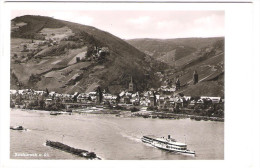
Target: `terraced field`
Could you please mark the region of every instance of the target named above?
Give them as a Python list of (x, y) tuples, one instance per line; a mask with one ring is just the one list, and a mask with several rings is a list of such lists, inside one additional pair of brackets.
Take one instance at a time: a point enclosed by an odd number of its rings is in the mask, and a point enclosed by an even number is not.
[(70, 29), (66, 26), (59, 28), (44, 28), (40, 31), (40, 35), (41, 34), (45, 36), (45, 39), (51, 39), (55, 40), (60, 41), (71, 36), (75, 35), (75, 33), (73, 33), (71, 29)]
[[(11, 74), (12, 72), (11, 85), (11, 89), (19, 89), (19, 87), (36, 89), (39, 90), (45, 90), (45, 88), (63, 93), (72, 93), (76, 91), (84, 92), (86, 90), (93, 90), (98, 85), (104, 88), (109, 89), (111, 93), (116, 93), (125, 88), (130, 79), (131, 75), (134, 79), (134, 83), (142, 83), (136, 86), (136, 90), (144, 90), (146, 87), (145, 83), (152, 85), (157, 85), (156, 80), (153, 75), (156, 70), (157, 64), (162, 65), (154, 59), (145, 60), (145, 54), (141, 52), (121, 39), (109, 33), (90, 26), (83, 25), (42, 16), (36, 16), (27, 15), (12, 19), (12, 26), (21, 22), (28, 23), (21, 28), (15, 29), (11, 34), (11, 50), (12, 55), (11, 64)], [(99, 53), (101, 48), (106, 48), (108, 52), (100, 56), (93, 55), (94, 48), (99, 50), (94, 53)], [(85, 60), (86, 52), (91, 51), (89, 55), (92, 59)], [(16, 86), (17, 82), (22, 83), (22, 85)], [(150, 79), (144, 77), (150, 75)], [(164, 65), (159, 68), (163, 69)]]

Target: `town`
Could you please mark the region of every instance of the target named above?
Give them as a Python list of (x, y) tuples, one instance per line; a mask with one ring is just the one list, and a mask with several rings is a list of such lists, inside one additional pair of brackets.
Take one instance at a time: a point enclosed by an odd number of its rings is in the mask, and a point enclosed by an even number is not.
[[(40, 110), (74, 112), (75, 109), (81, 109), (93, 107), (97, 107), (103, 109), (123, 111), (130, 111), (136, 115), (134, 116), (141, 116), (145, 118), (151, 117), (156, 118), (168, 118), (164, 116), (189, 115), (205, 118), (209, 117), (214, 118), (221, 118), (221, 122), (224, 117), (224, 99), (220, 97), (198, 96), (194, 97), (185, 95), (177, 92), (180, 88), (180, 82), (178, 78), (173, 86), (164, 85), (157, 89), (152, 88), (147, 91), (141, 92), (134, 92), (134, 85), (132, 77), (131, 78), (128, 89), (122, 91), (118, 94), (114, 95), (103, 90), (98, 86), (95, 91), (84, 93), (75, 92), (74, 94), (61, 94), (47, 89), (44, 91), (38, 91), (30, 89), (18, 90), (10, 90), (10, 104), (11, 108), (19, 108)], [(193, 77), (194, 84), (198, 83), (198, 75), (195, 71)], [(152, 116), (141, 112), (153, 112), (161, 115)]]
[[(139, 81), (135, 80), (131, 75), (128, 75), (125, 89), (117, 91), (117, 94), (111, 94), (109, 90), (99, 86), (88, 92), (77, 92), (70, 94), (52, 91), (50, 88), (40, 88), (44, 90), (31, 89), (37, 82), (41, 81), (41, 76), (32, 74), (29, 79), (29, 86), (24, 86), (17, 78), (13, 70), (11, 70), (14, 81), (13, 83), (17, 85), (19, 89), (24, 88), (28, 88), (21, 90), (10, 90), (10, 104), (11, 108), (19, 108), (52, 111), (77, 112), (97, 108), (102, 112), (113, 113), (119, 113), (119, 111), (130, 111), (132, 115), (136, 116), (158, 118), (166, 118), (186, 115), (200, 117), (207, 119), (210, 117), (224, 118), (224, 97), (214, 97), (206, 95), (185, 95), (180, 91), (189, 84), (194, 85), (206, 78), (205, 74), (199, 82), (198, 72), (195, 70), (192, 78), (189, 82), (185, 81), (181, 86), (180, 78), (182, 73), (173, 75), (174, 72), (170, 72), (171, 80), (168, 76), (164, 76), (160, 70), (154, 73), (162, 84), (157, 88), (152, 88), (146, 87), (144, 91), (137, 91), (137, 86)], [(100, 43), (91, 35), (87, 33), (75, 34), (70, 27), (66, 26), (60, 27), (58, 28), (43, 28), (34, 38), (28, 35), (27, 40), (15, 39), (12, 56), (11, 58), (14, 63), (19, 65), (24, 63), (33, 62), (40, 63), (46, 61), (46, 66), (42, 66), (41, 71), (37, 74), (46, 74), (42, 77), (47, 80), (55, 80), (52, 70), (71, 66), (76, 64), (82, 66), (80, 70), (86, 70), (84, 62), (88, 65), (92, 65), (96, 68), (103, 68), (94, 65), (102, 65), (111, 54), (113, 50), (106, 45)], [(64, 77), (66, 82), (64, 82), (59, 78), (57, 88), (64, 88), (75, 85), (79, 79), (83, 78), (84, 72), (79, 73), (75, 71), (69, 79), (65, 77), (74, 70), (70, 69), (61, 73), (57, 73), (56, 76), (60, 75)], [(68, 52), (71, 48), (73, 50), (81, 48), (83, 50), (69, 58), (64, 64), (58, 65), (60, 58), (52, 62), (53, 67), (50, 69), (48, 61), (42, 59), (46, 57), (61, 55)], [(12, 21), (12, 31), (14, 36), (19, 34), (19, 28), (26, 26), (28, 23), (22, 22), (16, 23)], [(222, 52), (212, 47), (207, 47), (204, 56), (216, 55), (216, 52)], [(222, 64), (215, 66), (209, 66), (211, 71), (219, 73), (216, 68), (217, 66), (222, 69)], [(84, 83), (83, 88), (88, 86)], [(49, 69), (47, 72), (42, 69)], [(94, 78), (91, 82), (94, 83)], [(88, 77), (93, 76), (89, 74)]]

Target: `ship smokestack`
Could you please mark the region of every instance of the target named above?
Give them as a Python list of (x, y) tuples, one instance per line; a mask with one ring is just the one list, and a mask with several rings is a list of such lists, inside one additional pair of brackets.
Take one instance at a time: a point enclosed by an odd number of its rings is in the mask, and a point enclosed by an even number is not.
[(170, 139), (170, 135), (168, 135), (168, 139)]

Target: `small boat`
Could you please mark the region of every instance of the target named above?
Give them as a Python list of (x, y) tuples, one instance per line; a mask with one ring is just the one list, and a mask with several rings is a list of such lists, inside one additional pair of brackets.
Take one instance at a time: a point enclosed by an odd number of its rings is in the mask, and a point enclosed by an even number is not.
[(24, 130), (26, 129), (22, 126), (11, 126), (10, 129), (15, 130)]
[(51, 112), (50, 115), (60, 115), (62, 113), (56, 112)]
[(142, 142), (150, 144), (153, 146), (158, 148), (161, 149), (172, 152), (177, 153), (190, 154), (195, 156), (195, 151), (192, 151), (187, 149), (187, 145), (184, 143), (178, 142), (174, 139), (171, 138), (169, 134), (168, 137), (168, 138), (161, 137), (157, 137), (152, 135), (146, 135), (148, 136), (144, 136), (141, 138)]

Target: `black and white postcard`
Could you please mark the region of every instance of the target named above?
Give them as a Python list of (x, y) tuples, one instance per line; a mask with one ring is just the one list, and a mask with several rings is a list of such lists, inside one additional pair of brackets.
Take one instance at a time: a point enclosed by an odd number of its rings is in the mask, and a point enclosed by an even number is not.
[[(1, 117), (4, 123), (1, 127), (3, 135), (3, 151), (7, 151), (2, 157), (6, 165), (12, 167), (19, 167), (21, 162), (30, 164), (33, 160), (42, 166), (51, 161), (65, 161), (61, 166), (106, 166), (110, 167), (127, 165), (132, 166), (145, 166), (143, 159), (152, 167), (175, 165), (183, 167), (208, 165), (208, 161), (212, 161), (211, 167), (229, 167), (232, 161), (245, 157), (245, 167), (254, 158), (243, 153), (251, 149), (249, 137), (249, 128), (243, 129), (243, 125), (247, 125), (254, 114), (252, 110), (245, 111), (243, 104), (249, 97), (236, 98), (243, 92), (248, 92), (250, 85), (236, 88), (233, 79), (246, 83), (253, 74), (248, 75), (240, 68), (242, 63), (247, 64), (252, 62), (243, 60), (253, 58), (253, 47), (255, 43), (252, 39), (254, 32), (250, 32), (255, 22), (252, 11), (254, 11), (252, 2), (234, 4), (230, 3), (218, 3), (134, 2), (47, 2), (3, 2), (3, 22), (5, 26), (1, 26), (3, 37), (2, 47), (5, 59), (5, 75), (8, 80), (3, 80), (7, 88), (4, 107)], [(120, 160), (125, 162), (111, 162), (107, 164), (102, 160)], [(241, 47), (241, 43), (246, 43), (245, 48)], [(243, 15), (239, 12), (243, 7)], [(239, 69), (237, 73), (232, 68)], [(254, 125), (248, 125), (251, 129)], [(156, 160), (161, 162), (150, 162)]]

